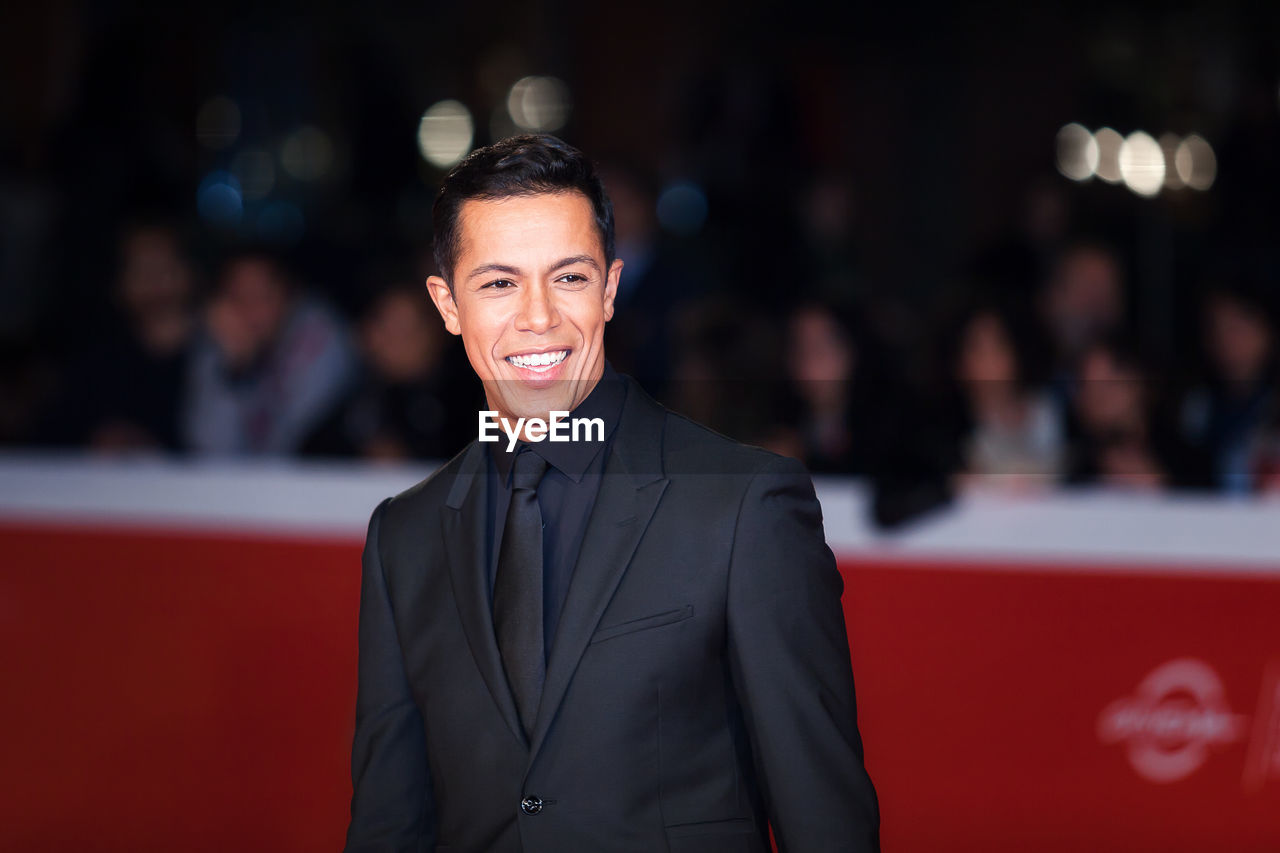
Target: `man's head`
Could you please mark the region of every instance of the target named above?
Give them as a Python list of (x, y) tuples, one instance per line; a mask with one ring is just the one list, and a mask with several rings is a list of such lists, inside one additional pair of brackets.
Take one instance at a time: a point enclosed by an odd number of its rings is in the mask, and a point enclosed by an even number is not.
[(467, 201), (499, 200), (513, 197), (578, 192), (590, 202), (607, 265), (615, 259), (614, 209), (593, 164), (580, 151), (552, 135), (532, 134), (512, 137), (473, 152), (452, 170), (444, 179), (433, 208), (434, 258), (440, 274), (452, 287), (462, 244), (461, 211)]
[(433, 309), (421, 299), (420, 287), (407, 284), (396, 284), (383, 291), (368, 308), (361, 322), (360, 337), (365, 356), (375, 375), (384, 382), (395, 384), (409, 383), (426, 379), (438, 368), (446, 340)]
[(1042, 302), (1045, 317), (1060, 359), (1067, 362), (1075, 362), (1089, 345), (1098, 339), (1115, 334), (1124, 321), (1124, 271), (1118, 255), (1104, 244), (1081, 242), (1067, 248), (1058, 259), (1047, 283)]
[(1211, 365), (1220, 378), (1240, 392), (1252, 391), (1256, 383), (1266, 380), (1273, 360), (1275, 331), (1271, 321), (1269, 307), (1265, 292), (1244, 283), (1216, 286), (1207, 296), (1205, 318), (1205, 342)]
[(519, 136), (473, 152), (445, 178), (434, 207), (435, 253), (440, 275), (428, 278), (429, 292), (450, 332), (461, 336), (472, 367), (484, 383), (489, 406), (506, 418), (546, 417), (551, 410), (573, 410), (590, 392), (604, 370), (603, 327), (610, 318), (623, 262), (614, 259), (613, 210), (591, 163), (576, 149), (551, 136)]
[(216, 291), (208, 307), (208, 328), (229, 363), (238, 368), (246, 367), (260, 357), (274, 341), (283, 327), (291, 309), (296, 287), (288, 271), (282, 262), (267, 252), (247, 251), (235, 255), (226, 262), (219, 277)]
[(165, 223), (141, 222), (129, 226), (120, 239), (121, 266), (117, 286), (117, 294), (124, 308), (134, 320), (143, 319), (151, 315), (185, 311), (192, 298), (195, 287), (194, 273), (184, 251), (181, 239), (175, 228)]

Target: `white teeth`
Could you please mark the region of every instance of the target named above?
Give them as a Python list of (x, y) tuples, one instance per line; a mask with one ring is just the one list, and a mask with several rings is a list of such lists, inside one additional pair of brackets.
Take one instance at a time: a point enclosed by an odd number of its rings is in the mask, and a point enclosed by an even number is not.
[(550, 352), (516, 356), (508, 356), (507, 360), (515, 366), (527, 369), (547, 368), (557, 365), (567, 357), (568, 350)]

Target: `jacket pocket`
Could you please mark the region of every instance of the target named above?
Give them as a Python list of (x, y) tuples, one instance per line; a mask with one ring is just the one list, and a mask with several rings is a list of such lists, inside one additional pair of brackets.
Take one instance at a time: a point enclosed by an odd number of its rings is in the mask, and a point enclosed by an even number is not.
[(664, 827), (669, 838), (684, 838), (711, 835), (747, 835), (756, 833), (756, 827), (754, 821), (748, 818), (713, 821), (673, 825)]
[(623, 635), (645, 630), (664, 626), (687, 620), (693, 616), (693, 608), (691, 604), (684, 607), (599, 628), (591, 637), (590, 643), (596, 643)]
[(753, 821), (749, 819), (737, 819), (668, 826), (666, 832), (669, 849), (674, 853), (766, 853), (767, 849), (764, 839)]

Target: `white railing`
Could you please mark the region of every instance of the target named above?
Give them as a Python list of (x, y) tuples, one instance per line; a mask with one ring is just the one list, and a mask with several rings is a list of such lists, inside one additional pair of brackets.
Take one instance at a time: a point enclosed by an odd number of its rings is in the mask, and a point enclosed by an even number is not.
[[(1212, 571), (1280, 574), (1280, 499), (1230, 500), (1204, 496), (1124, 494), (1086, 491), (1015, 497), (986, 494), (970, 496), (890, 534), (877, 530), (868, 518), (869, 496), (863, 483), (845, 478), (821, 477), (814, 481), (823, 507), (828, 541), (838, 554), (915, 561), (1006, 563), (1047, 562), (1088, 570), (1093, 563), (1150, 571)], [(193, 462), (168, 459), (105, 460), (75, 455), (0, 454), (0, 522), (58, 523), (293, 535), (355, 541), (362, 540), (370, 511), (384, 497), (407, 488), (430, 473), (433, 465), (377, 466), (362, 463), (268, 462)]]

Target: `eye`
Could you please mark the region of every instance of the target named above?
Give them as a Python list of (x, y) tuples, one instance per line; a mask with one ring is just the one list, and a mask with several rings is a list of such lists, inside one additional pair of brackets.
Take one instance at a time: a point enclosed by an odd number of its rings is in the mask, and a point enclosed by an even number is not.
[(588, 281), (587, 277), (576, 273), (568, 273), (560, 277), (557, 281), (570, 284), (577, 284), (584, 283)]
[(500, 279), (485, 284), (481, 286), (481, 290), (487, 288), (499, 290), (514, 287), (514, 282), (504, 279)]

